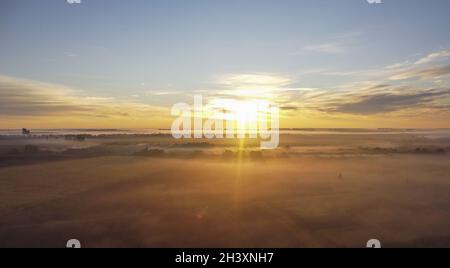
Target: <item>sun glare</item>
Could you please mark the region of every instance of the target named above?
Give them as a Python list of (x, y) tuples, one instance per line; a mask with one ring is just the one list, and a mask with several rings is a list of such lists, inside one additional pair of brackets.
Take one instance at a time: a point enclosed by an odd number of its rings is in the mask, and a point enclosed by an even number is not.
[(207, 106), (212, 110), (220, 110), (221, 112), (215, 114), (217, 118), (228, 121), (234, 122), (235, 128), (238, 132), (242, 131), (246, 134), (252, 131), (258, 131), (258, 126), (261, 124), (267, 124), (267, 115), (269, 114), (270, 102), (266, 100), (245, 100), (223, 99), (213, 99)]

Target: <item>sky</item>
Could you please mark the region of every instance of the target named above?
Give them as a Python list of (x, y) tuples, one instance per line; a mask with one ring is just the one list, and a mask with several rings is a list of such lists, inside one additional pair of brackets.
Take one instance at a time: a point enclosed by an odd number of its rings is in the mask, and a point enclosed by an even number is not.
[(0, 5), (0, 128), (100, 128), (168, 128), (174, 118), (170, 113), (171, 105), (180, 102), (193, 103), (193, 96), (200, 93), (206, 102), (219, 98), (248, 99), (267, 99), (279, 105), (281, 112), (281, 127), (321, 127), (325, 128), (348, 127), (374, 127), (449, 128), (450, 121), (450, 0), (384, 0), (382, 4), (370, 4), (365, 0), (190, 0), (83, 0), (78, 4), (70, 4), (65, 0), (1, 0)]

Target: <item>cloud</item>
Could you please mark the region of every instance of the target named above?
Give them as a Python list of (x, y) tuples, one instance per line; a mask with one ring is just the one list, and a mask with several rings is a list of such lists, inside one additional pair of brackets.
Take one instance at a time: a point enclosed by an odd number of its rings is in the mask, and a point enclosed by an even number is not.
[(438, 88), (428, 87), (430, 88), (408, 86), (403, 84), (399, 85), (391, 85), (385, 82), (369, 81), (361, 81), (336, 86), (332, 88), (325, 88), (303, 91), (282, 91), (283, 97), (282, 102), (278, 102), (281, 110), (293, 116), (301, 114), (314, 114), (323, 118), (328, 118), (335, 115), (371, 116), (390, 113), (390, 116), (419, 116), (445, 114), (450, 112), (450, 87), (446, 86)]
[(423, 80), (441, 78), (450, 74), (449, 70), (450, 65), (444, 61), (450, 58), (450, 51), (446, 50), (434, 52), (416, 61), (412, 60), (407, 60), (400, 62), (390, 64), (380, 68), (375, 68), (351, 70), (328, 70), (324, 69), (318, 70), (314, 70), (310, 73), (306, 72), (305, 75), (310, 74), (329, 76), (347, 77), (358, 80), (365, 79), (380, 80), (403, 80), (413, 78), (418, 78)]
[(392, 112), (407, 109), (421, 108), (425, 107), (432, 108), (435, 101), (439, 98), (446, 96), (450, 96), (450, 89), (442, 89), (438, 90), (434, 89), (433, 90), (417, 91), (419, 92), (409, 93), (404, 91), (400, 92), (395, 92), (378, 93), (370, 95), (361, 94), (360, 96), (353, 96), (353, 100), (348, 101), (348, 99), (342, 97), (334, 102), (328, 104), (328, 107), (323, 108), (324, 111), (329, 112), (333, 112), (362, 115), (369, 115)]
[(385, 67), (385, 69), (397, 69), (402, 68), (406, 66), (411, 65), (411, 62), (409, 61), (404, 61), (404, 62), (392, 64)]
[[(299, 118), (316, 118), (320, 119), (341, 118), (348, 116), (355, 118), (361, 116), (365, 120), (371, 118), (377, 118), (381, 120), (385, 118), (420, 118), (433, 117), (437, 120), (444, 120), (450, 112), (450, 86), (445, 79), (440, 79), (440, 84), (435, 83), (438, 79), (450, 75), (450, 66), (419, 65), (413, 60), (407, 60), (402, 62), (383, 67), (369, 69), (334, 72), (326, 70), (313, 70), (302, 75), (312, 74), (328, 76), (332, 75), (350, 77), (344, 83), (322, 88), (313, 87), (309, 88), (307, 84), (299, 86), (299, 83), (290, 77), (276, 74), (242, 74), (222, 76), (218, 83), (225, 88), (214, 91), (211, 95), (216, 97), (247, 98), (267, 98), (275, 101), (283, 112), (284, 116)], [(418, 61), (422, 64), (426, 62), (436, 62), (438, 58), (442, 58), (447, 54), (440, 52)], [(308, 49), (330, 48), (327, 46), (316, 46)], [(416, 78), (422, 80), (413, 82), (406, 79)]]
[(280, 87), (291, 83), (291, 79), (287, 77), (277, 75), (269, 74), (255, 74), (249, 73), (251, 74), (230, 74), (224, 75), (219, 78), (219, 84), (235, 87), (252, 86), (275, 86)]
[(440, 60), (445, 59), (450, 57), (450, 51), (446, 50), (443, 50), (438, 52), (432, 53), (416, 61), (414, 64), (417, 65), (428, 63)]
[(450, 66), (436, 66), (438, 67), (434, 67), (425, 69), (413, 69), (405, 70), (391, 76), (390, 79), (393, 80), (402, 80), (414, 78), (425, 79), (431, 79), (438, 78), (450, 75)]
[(36, 117), (41, 116), (59, 116), (98, 117), (121, 117), (137, 115), (144, 116), (159, 114), (163, 111), (163, 107), (154, 107), (146, 104), (122, 101), (112, 98), (108, 98), (83, 95), (83, 92), (75, 90), (65, 86), (4, 76), (0, 76), (0, 116), (7, 116), (11, 117), (18, 116)]
[(182, 94), (181, 92), (177, 91), (147, 91), (146, 94), (148, 96), (152, 95), (155, 96), (160, 96), (177, 95)]
[[(442, 100), (450, 100), (449, 84), (443, 80), (437, 85), (437, 79), (450, 75), (450, 66), (418, 66), (412, 61), (404, 61), (400, 63), (375, 69), (335, 72), (320, 70), (312, 72), (316, 75), (329, 75), (350, 76), (355, 78), (344, 83), (325, 88), (318, 88), (298, 87), (298, 83), (289, 77), (272, 74), (250, 74), (230, 75), (221, 77), (220, 84), (225, 85), (225, 89), (214, 92), (216, 97), (248, 98), (267, 98), (276, 102), (284, 113), (293, 116), (304, 114), (320, 114), (325, 117), (345, 115), (353, 115), (360, 116), (377, 115), (390, 113), (390, 116), (422, 116), (436, 114), (448, 114), (450, 110), (450, 105), (445, 104)], [(412, 78), (422, 79), (416, 82), (402, 81)]]
[(297, 111), (301, 108), (300, 107), (292, 105), (291, 106), (287, 105), (288, 106), (280, 106), (279, 108), (284, 111)]
[(212, 95), (215, 97), (230, 97), (242, 99), (249, 98), (258, 99), (275, 99), (282, 90), (290, 90), (289, 85), (294, 82), (289, 77), (273, 74), (256, 74), (252, 73), (248, 74), (243, 74), (231, 74), (223, 75), (218, 78), (217, 83), (222, 89), (216, 90), (210, 92), (206, 92), (207, 95)]
[(304, 47), (304, 49), (308, 51), (324, 53), (331, 54), (339, 54), (345, 52), (343, 45), (339, 42), (328, 42), (330, 43), (325, 43), (312, 45)]
[(76, 113), (86, 112), (90, 110), (89, 106), (81, 105), (76, 105), (73, 96), (75, 92), (65, 87), (57, 87), (57, 86), (29, 80), (21, 80), (9, 77), (0, 76), (0, 115), (44, 115), (61, 113), (65, 112)]
[[(336, 35), (328, 36), (328, 41), (312, 44), (305, 46), (301, 49), (305, 51), (314, 52), (328, 54), (342, 54), (348, 51), (350, 51), (349, 48), (354, 46), (357, 43), (358, 39), (362, 34), (361, 32), (349, 32), (345, 33), (341, 33)], [(294, 53), (297, 54), (299, 53)]]

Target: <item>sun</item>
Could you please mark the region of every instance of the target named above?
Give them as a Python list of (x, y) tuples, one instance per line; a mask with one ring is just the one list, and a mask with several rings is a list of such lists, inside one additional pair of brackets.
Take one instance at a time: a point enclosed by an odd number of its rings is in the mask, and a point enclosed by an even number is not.
[(258, 131), (258, 127), (260, 124), (267, 123), (267, 116), (271, 103), (267, 100), (259, 100), (261, 99), (249, 100), (221, 99), (217, 98), (212, 100), (207, 106), (213, 110), (219, 110), (222, 112), (215, 114), (218, 118), (229, 122), (233, 122), (235, 126), (236, 132), (242, 132), (246, 134), (254, 131), (256, 134)]

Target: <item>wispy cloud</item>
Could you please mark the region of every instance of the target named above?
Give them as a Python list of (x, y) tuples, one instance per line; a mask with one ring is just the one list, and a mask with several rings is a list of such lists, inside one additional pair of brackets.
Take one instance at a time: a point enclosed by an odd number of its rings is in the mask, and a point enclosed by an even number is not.
[(315, 52), (331, 54), (339, 54), (345, 52), (345, 50), (343, 44), (339, 42), (328, 42), (330, 43), (325, 43), (310, 45), (304, 47), (304, 50)]
[(368, 116), (386, 114), (393, 114), (405, 116), (416, 115), (423, 116), (425, 113), (437, 115), (444, 113), (448, 114), (450, 110), (450, 88), (428, 88), (401, 86), (396, 86), (385, 83), (378, 83), (374, 81), (364, 81), (343, 85), (339, 85), (333, 88), (321, 89), (317, 89), (309, 91), (283, 92), (285, 97), (280, 106), (283, 111), (290, 113), (303, 113), (318, 112), (325, 116), (329, 116), (336, 114), (362, 116)]
[(444, 77), (450, 75), (450, 66), (436, 66), (438, 67), (434, 67), (423, 69), (413, 69), (405, 70), (401, 72), (395, 74), (390, 77), (391, 80), (401, 80), (413, 78), (426, 79), (432, 79)]
[(220, 76), (217, 80), (217, 84), (223, 89), (212, 91), (210, 94), (220, 97), (251, 98), (257, 98), (276, 99), (280, 91), (290, 90), (289, 85), (293, 82), (291, 78), (285, 76), (274, 74), (263, 74), (252, 73), (248, 74), (229, 74)]
[(342, 54), (348, 52), (349, 48), (354, 46), (357, 42), (358, 37), (363, 33), (360, 32), (349, 32), (345, 33), (342, 33), (331, 36), (328, 36), (327, 40), (314, 43), (303, 46), (302, 50), (312, 52), (328, 54)]
[[(407, 116), (423, 116), (427, 114), (441, 115), (450, 113), (450, 88), (450, 84), (445, 81), (450, 74), (450, 65), (438, 65), (443, 58), (447, 57), (447, 52), (440, 51), (418, 60), (408, 60), (377, 68), (344, 71), (314, 70), (313, 74), (317, 76), (341, 76), (346, 78), (346, 82), (329, 87), (313, 88), (293, 86), (299, 83), (290, 77), (274, 74), (245, 74), (224, 76), (219, 80), (219, 84), (225, 85), (225, 89), (216, 91), (216, 96), (251, 97), (268, 97), (276, 101), (284, 112), (293, 116), (303, 113), (320, 113), (324, 116), (330, 116), (336, 114), (360, 116), (376, 116), (384, 114)], [(325, 50), (329, 48), (333, 51), (332, 46), (322, 46)], [(418, 79), (421, 81), (414, 81), (410, 79)]]
[(355, 100), (346, 103), (338, 102), (330, 104), (330, 107), (323, 108), (328, 112), (335, 112), (352, 114), (367, 115), (386, 113), (414, 107), (416, 108), (425, 106), (432, 107), (432, 103), (438, 98), (444, 96), (449, 96), (450, 90), (431, 90), (426, 92), (408, 93), (400, 94), (384, 93), (365, 96), (360, 96)]
[(183, 94), (182, 92), (176, 91), (163, 90), (157, 91), (153, 91), (147, 91), (145, 94), (148, 96), (165, 96), (174, 95)]
[(450, 51), (446, 50), (441, 50), (443, 51), (440, 51), (429, 54), (426, 56), (418, 60), (413, 64), (417, 65), (424, 64), (437, 61), (446, 59), (450, 57)]
[(234, 87), (251, 86), (273, 86), (280, 87), (289, 84), (293, 80), (287, 77), (274, 74), (259, 74), (255, 73), (255, 74), (249, 73), (251, 74), (229, 74), (219, 77), (218, 83), (221, 84)]
[(122, 101), (113, 98), (109, 98), (84, 95), (82, 91), (74, 90), (65, 86), (5, 76), (0, 76), (0, 115), (9, 117), (14, 116), (25, 116), (29, 117), (50, 116), (55, 116), (102, 117), (153, 116), (161, 113), (167, 109), (161, 107), (155, 107), (142, 103)]

